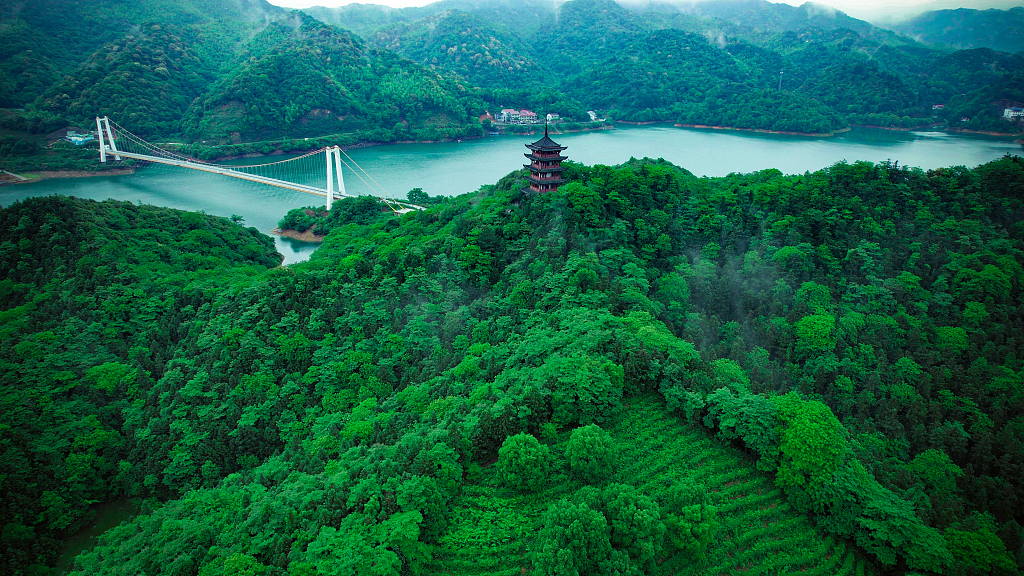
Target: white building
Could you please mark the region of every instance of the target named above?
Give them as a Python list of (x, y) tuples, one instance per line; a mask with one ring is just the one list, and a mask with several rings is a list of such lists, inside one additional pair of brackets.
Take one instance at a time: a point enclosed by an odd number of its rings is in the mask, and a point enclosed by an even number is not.
[(522, 124), (527, 124), (536, 123), (537, 119), (537, 114), (527, 109), (524, 109), (519, 112), (519, 118)]
[(587, 112), (592, 122), (597, 120), (597, 115), (595, 111), (591, 110)]
[(1005, 108), (1003, 114), (1004, 119), (1011, 120), (1024, 119), (1024, 108), (1011, 107), (1013, 108)]
[(502, 122), (509, 123), (517, 123), (519, 120), (520, 114), (518, 110), (512, 109), (503, 109), (500, 114), (499, 118)]
[(74, 131), (69, 131), (67, 134), (66, 139), (76, 145), (81, 145), (94, 139), (93, 135), (86, 133), (78, 133)]
[(548, 113), (547, 115), (546, 113), (546, 121), (550, 123), (551, 122), (553, 122), (561, 120), (561, 118), (559, 114)]

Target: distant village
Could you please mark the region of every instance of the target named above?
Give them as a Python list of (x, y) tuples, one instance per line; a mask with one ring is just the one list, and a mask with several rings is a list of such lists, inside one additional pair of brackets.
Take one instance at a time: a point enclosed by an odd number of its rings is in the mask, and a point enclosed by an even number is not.
[[(533, 124), (567, 122), (574, 121), (567, 118), (562, 118), (559, 114), (549, 113), (542, 118), (536, 113), (528, 109), (515, 110), (517, 109), (505, 108), (495, 117), (493, 117), (493, 121), (497, 123), (516, 125), (529, 125)], [(589, 121), (593, 122), (599, 120), (595, 111), (590, 111), (586, 112), (589, 116)]]
[[(1019, 102), (1002, 101), (993, 104), (1003, 108), (1002, 113), (1002, 119), (1009, 121), (1015, 121), (1024, 122), (1024, 108)], [(932, 111), (939, 111), (945, 108), (945, 104), (936, 104), (932, 106)], [(963, 123), (970, 121), (969, 117), (963, 117), (959, 120)]]

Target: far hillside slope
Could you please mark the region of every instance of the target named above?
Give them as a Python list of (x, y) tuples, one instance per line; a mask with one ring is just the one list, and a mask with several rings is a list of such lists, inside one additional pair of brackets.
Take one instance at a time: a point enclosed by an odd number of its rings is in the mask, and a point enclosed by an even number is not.
[(543, 18), (555, 13), (556, 3), (549, 0), (439, 0), (420, 7), (394, 8), (387, 6), (369, 3), (354, 3), (336, 7), (313, 6), (302, 11), (323, 22), (351, 30), (364, 37), (369, 37), (381, 27), (410, 22), (439, 15), (444, 12), (455, 10), (472, 14), (491, 22), (519, 29), (536, 27)]
[(480, 132), (479, 123), (472, 127), (478, 107), (465, 97), (467, 87), (432, 73), (388, 50), (378, 50), (365, 45), (358, 36), (322, 23), (300, 12), (294, 12), (292, 18), (272, 25), (264, 34), (270, 38), (270, 47), (242, 63), (207, 94), (193, 103), (184, 120), (184, 133), (194, 139), (214, 139), (223, 143), (275, 138), (360, 132), (365, 139), (387, 141), (410, 138), (434, 140)]
[(659, 12), (670, 13), (675, 12), (712, 19), (765, 33), (776, 33), (814, 28), (828, 31), (840, 29), (847, 29), (865, 37), (896, 44), (903, 44), (909, 41), (889, 31), (875, 26), (868, 22), (853, 17), (824, 3), (808, 2), (798, 6), (761, 0), (706, 0), (707, 1), (672, 2), (657, 5)]
[(500, 24), (490, 22), (471, 14), (458, 11), (448, 11), (415, 22), (390, 25), (377, 30), (369, 40), (378, 47), (388, 49), (430, 68), (438, 68), (455, 72), (473, 84), (490, 88), (518, 88), (541, 83), (549, 72), (538, 63), (522, 40)]
[(247, 31), (284, 16), (287, 12), (262, 0), (148, 0), (144, 2), (106, 2), (102, 0), (39, 0), (34, 2), (13, 2), (0, 6), (0, 107), (22, 106), (30, 102), (52, 84), (73, 71), (92, 54), (106, 44), (117, 40), (140, 25), (155, 23), (201, 27), (206, 31), (204, 41), (191, 50), (209, 51), (212, 58), (230, 53), (224, 48), (238, 43), (247, 35)]
[(891, 29), (926, 43), (945, 46), (956, 49), (987, 48), (1012, 53), (1024, 50), (1024, 7), (1016, 7), (1005, 10), (992, 9), (984, 10), (965, 9), (930, 11), (898, 24), (892, 25)]
[[(109, 44), (98, 50), (72, 74), (48, 89), (35, 103), (37, 108), (87, 126), (94, 116), (111, 116), (132, 127), (133, 131), (146, 136), (166, 136), (178, 133), (182, 115), (194, 99), (204, 93), (214, 80), (213, 64), (189, 47), (198, 44), (201, 37), (194, 28), (152, 24)], [(124, 82), (125, 77), (132, 77), (132, 82)]]

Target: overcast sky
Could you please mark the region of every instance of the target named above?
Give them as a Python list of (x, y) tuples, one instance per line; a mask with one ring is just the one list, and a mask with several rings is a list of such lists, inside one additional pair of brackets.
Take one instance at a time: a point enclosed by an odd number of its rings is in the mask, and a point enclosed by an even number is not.
[[(931, 10), (963, 7), (976, 9), (996, 7), (1005, 9), (1014, 6), (1024, 5), (1024, 0), (817, 0), (817, 3), (825, 4), (841, 10), (854, 17), (871, 20), (883, 19), (887, 16), (899, 16)], [(272, 4), (292, 8), (305, 8), (316, 5), (323, 6), (338, 6), (355, 2), (358, 0), (267, 0)], [(365, 4), (381, 4), (397, 7), (423, 6), (435, 0), (361, 0)], [(777, 0), (797, 7), (807, 0)]]

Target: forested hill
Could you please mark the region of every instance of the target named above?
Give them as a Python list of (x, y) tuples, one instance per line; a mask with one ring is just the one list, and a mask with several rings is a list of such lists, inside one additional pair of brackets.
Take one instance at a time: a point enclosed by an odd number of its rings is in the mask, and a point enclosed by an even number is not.
[(48, 87), (74, 73), (77, 67), (106, 44), (122, 42), (137, 26), (154, 23), (188, 27), (196, 32), (187, 49), (201, 53), (218, 64), (231, 54), (247, 34), (265, 21), (283, 17), (285, 11), (262, 0), (147, 0), (128, 2), (110, 2), (106, 0), (35, 0), (31, 2), (6, 2), (0, 9), (0, 107), (20, 107), (30, 103)]
[[(208, 145), (254, 143), (247, 151), (294, 149), (313, 137), (341, 142), (455, 139), (483, 133), (478, 116), (507, 107), (557, 113), (570, 120), (586, 120), (589, 108), (616, 120), (667, 122), (810, 133), (831, 133), (853, 124), (905, 128), (945, 123), (954, 128), (1019, 133), (1021, 124), (1002, 120), (1000, 103), (1021, 101), (1018, 85), (1024, 76), (1024, 58), (987, 49), (950, 50), (933, 48), (816, 4), (794, 7), (757, 0), (720, 0), (685, 7), (666, 5), (627, 8), (611, 0), (570, 0), (555, 8), (547, 2), (509, 3), (503, 0), (447, 0), (419, 8), (395, 9), (365, 5), (309, 10), (308, 14), (290, 13), (259, 0), (216, 0), (208, 2), (149, 0), (111, 5), (102, 1), (40, 0), (32, 10), (19, 2), (0, 11), (0, 111), (7, 147), (29, 152), (45, 146), (45, 133), (71, 125), (86, 126), (95, 114), (113, 114), (126, 128), (146, 137)], [(66, 167), (40, 156), (35, 164)]]
[(978, 10), (963, 8), (952, 10), (929, 11), (908, 20), (892, 26), (893, 30), (930, 44), (943, 45), (958, 49), (987, 48), (1012, 53), (1024, 51), (1024, 6), (1003, 10), (994, 9)]
[(3, 129), (42, 135), (65, 126), (88, 126), (96, 115), (108, 114), (142, 137), (213, 144), (272, 141), (267, 152), (297, 138), (332, 136), (338, 142), (428, 140), (481, 135), (478, 117), (486, 107), (471, 85), (423, 68), (385, 49), (368, 48), (359, 37), (296, 12), (290, 13), (261, 1), (217, 0), (195, 4), (151, 0), (113, 5), (98, 1), (45, 0), (36, 12), (18, 4), (0, 11), (0, 38), (9, 39), (0, 51), (0, 102)]
[[(390, 141), (414, 138), (436, 140), (465, 135), (480, 135), (480, 127), (473, 112), (482, 107), (479, 101), (468, 98), (466, 86), (427, 72), (421, 67), (390, 52), (366, 47), (358, 37), (296, 12), (290, 19), (273, 23), (252, 42), (254, 46), (269, 46), (251, 55), (242, 54), (242, 63), (205, 96), (193, 102), (183, 123), (185, 133), (195, 140), (209, 138), (221, 140), (248, 141), (302, 136), (306, 134), (332, 134), (362, 132), (367, 140)], [(472, 122), (476, 131), (467, 129)]]
[(490, 23), (474, 15), (457, 11), (448, 11), (421, 21), (399, 24), (380, 28), (372, 34), (371, 42), (404, 55), (433, 69), (452, 70), (475, 85), (496, 89), (512, 89), (540, 85), (550, 72), (535, 61), (530, 48), (517, 36), (499, 24)]
[(541, 1), (511, 4), (504, 0), (447, 0), (419, 8), (394, 9), (364, 5), (290, 13), (259, 0), (215, 0), (208, 2), (157, 0), (112, 4), (101, 1), (41, 0), (33, 4), (13, 3), (0, 8), (0, 121), (5, 149), (18, 150), (19, 158), (6, 168), (97, 169), (69, 152), (46, 149), (46, 134), (67, 126), (86, 127), (96, 114), (109, 114), (134, 133), (148, 138), (192, 144), (191, 152), (206, 158), (240, 151), (209, 147), (247, 144), (245, 152), (303, 149), (315, 143), (430, 141), (482, 135), (481, 115), (508, 107), (560, 114), (569, 121), (587, 121), (587, 109), (616, 120), (722, 126), (827, 135), (853, 124), (905, 128), (945, 123), (952, 128), (1019, 134), (1020, 123), (1003, 121), (1001, 104), (1020, 102), (1024, 58), (984, 48), (955, 51), (933, 48), (821, 6), (807, 4), (798, 8), (757, 0), (720, 0), (682, 8), (659, 4), (628, 8), (612, 0), (571, 0), (556, 7)]
[[(1014, 94), (1000, 85), (1003, 75), (1022, 75), (1024, 66), (1005, 53), (996, 58), (944, 52), (821, 5), (808, 3), (799, 8), (760, 0), (724, 0), (685, 4), (619, 4), (613, 0), (572, 0), (554, 8), (531, 4), (519, 9), (497, 0), (439, 2), (422, 8), (399, 10), (365, 6), (308, 12), (324, 21), (359, 29), (374, 45), (392, 50), (435, 69), (447, 71), (485, 88), (506, 87), (512, 81), (528, 88), (559, 91), (579, 104), (570, 107), (596, 108), (625, 121), (660, 121), (774, 130), (828, 133), (851, 124), (906, 128), (950, 121), (951, 126), (1016, 133), (1020, 126), (999, 120), (1002, 112), (991, 102), (1013, 98)], [(970, 109), (956, 116), (939, 106), (960, 95), (969, 95)], [(522, 106), (525, 99), (492, 92), (488, 101), (496, 107)], [(946, 84), (949, 58), (960, 63), (955, 75), (968, 81)], [(997, 58), (1013, 60), (1012, 66), (991, 66)], [(664, 38), (673, 38), (679, 49), (663, 48)], [(639, 81), (644, 90), (622, 89)]]
[(975, 168), (919, 169), (861, 162), (790, 177), (773, 170), (702, 179), (663, 161), (631, 160), (620, 167), (569, 165), (567, 185), (554, 194), (524, 195), (524, 172), (420, 212), (388, 216), (373, 201), (343, 200), (328, 238), (308, 263), (275, 269), (268, 239), (222, 219), (122, 203), (45, 198), (0, 210), (3, 303), (0, 358), (4, 573), (29, 574), (52, 562), (59, 540), (89, 521), (89, 503), (127, 496), (151, 499), (138, 518), (111, 531), (77, 560), (75, 574), (416, 574), (459, 573), (702, 574), (756, 567), (768, 574), (789, 573), (794, 565), (813, 574), (1010, 574), (1019, 568), (1024, 512), (1024, 356), (1017, 328), (1024, 324), (1024, 162), (1006, 158)]

